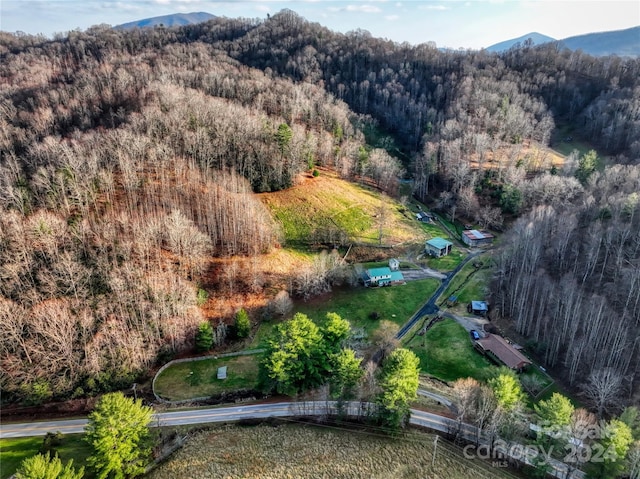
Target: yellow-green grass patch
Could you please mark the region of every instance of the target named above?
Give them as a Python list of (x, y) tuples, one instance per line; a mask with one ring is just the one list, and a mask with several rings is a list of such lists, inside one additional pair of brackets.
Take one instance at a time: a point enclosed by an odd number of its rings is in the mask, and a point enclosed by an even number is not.
[(396, 244), (424, 237), (418, 223), (402, 214), (403, 207), (395, 200), (375, 190), (339, 179), (328, 174), (323, 174), (286, 190), (272, 193), (260, 194), (261, 198), (271, 211), (274, 217), (281, 225), (286, 241), (295, 244), (314, 242), (316, 237), (327, 237), (327, 231), (344, 232), (352, 242), (375, 243), (380, 242), (380, 225), (382, 225), (382, 242), (386, 244)]
[[(212, 396), (242, 389), (254, 389), (257, 384), (259, 355), (249, 355), (224, 358), (199, 360), (172, 364), (159, 375), (155, 383), (155, 391), (161, 397), (168, 400), (185, 400), (195, 398)], [(217, 371), (220, 366), (227, 366), (227, 379), (217, 379)]]

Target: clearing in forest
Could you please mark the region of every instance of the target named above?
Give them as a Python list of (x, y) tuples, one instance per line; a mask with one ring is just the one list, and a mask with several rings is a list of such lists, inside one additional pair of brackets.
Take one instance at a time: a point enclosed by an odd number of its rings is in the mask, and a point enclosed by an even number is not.
[(259, 195), (281, 226), (286, 242), (293, 244), (333, 243), (357, 243), (394, 245), (411, 241), (420, 241), (425, 237), (419, 225), (409, 210), (396, 201), (379, 191), (337, 178), (332, 173), (324, 171), (319, 177), (303, 176), (296, 185), (286, 190)]

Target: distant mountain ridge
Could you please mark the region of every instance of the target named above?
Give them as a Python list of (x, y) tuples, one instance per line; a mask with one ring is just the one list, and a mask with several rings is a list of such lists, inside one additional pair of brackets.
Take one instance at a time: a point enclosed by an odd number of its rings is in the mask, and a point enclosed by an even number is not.
[(191, 13), (180, 13), (154, 17), (143, 19), (122, 24), (114, 27), (116, 29), (126, 30), (138, 28), (142, 28), (162, 26), (168, 27), (188, 25), (200, 23), (216, 18), (216, 16), (205, 12), (193, 12)]
[(563, 47), (573, 50), (580, 50), (594, 56), (601, 56), (614, 54), (619, 56), (640, 57), (640, 26), (620, 30), (592, 33), (569, 37), (561, 40), (557, 40), (547, 36), (534, 32), (522, 36), (517, 38), (497, 43), (486, 48), (485, 50), (491, 52), (504, 52), (518, 43), (523, 43), (530, 37), (535, 45), (540, 45), (544, 43), (557, 41)]
[(508, 40), (503, 41), (490, 46), (485, 49), (486, 51), (499, 53), (500, 52), (505, 51), (512, 47), (518, 43), (523, 43), (530, 38), (535, 45), (542, 45), (540, 44), (556, 41), (556, 39), (546, 35), (536, 32), (532, 32), (527, 34), (520, 37)]
[(612, 31), (592, 33), (566, 38), (560, 42), (563, 46), (572, 50), (581, 50), (595, 56), (601, 56), (615, 54), (619, 56), (627, 56), (636, 57), (640, 56), (640, 26), (627, 29)]

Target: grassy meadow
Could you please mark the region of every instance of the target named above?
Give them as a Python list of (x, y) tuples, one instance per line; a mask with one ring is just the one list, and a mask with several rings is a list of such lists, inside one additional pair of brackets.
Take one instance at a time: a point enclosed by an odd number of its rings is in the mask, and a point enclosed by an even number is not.
[(450, 479), (504, 479), (516, 477), (503, 469), (495, 468), (478, 460), (465, 460), (461, 450), (443, 441), (439, 441), (434, 468), (432, 470), (433, 435), (412, 430), (397, 438), (374, 434), (366, 431), (344, 430), (337, 427), (326, 427), (291, 424), (277, 425), (261, 425), (252, 427), (222, 426), (203, 431), (192, 437), (186, 446), (148, 475), (149, 479), (208, 479), (225, 478), (244, 479), (293, 478), (301, 479), (324, 478), (359, 479), (363, 478), (406, 479), (443, 478)]
[[(155, 384), (155, 392), (163, 398), (170, 400), (184, 400), (194, 398), (211, 396), (227, 392), (231, 392), (241, 389), (251, 389), (256, 387), (258, 372), (258, 355), (251, 355), (186, 362), (174, 364), (163, 371), (158, 377)], [(217, 379), (217, 369), (222, 366), (227, 366), (227, 379), (223, 380)]]
[(435, 324), (422, 336), (416, 335), (409, 340), (406, 346), (414, 352), (419, 358), (422, 372), (446, 381), (451, 381), (469, 376), (483, 381), (494, 366), (489, 360), (477, 352), (473, 347), (467, 331), (455, 321), (447, 318)]
[[(388, 320), (402, 326), (427, 301), (439, 286), (439, 281), (434, 279), (424, 279), (426, 280), (410, 281), (405, 284), (385, 287), (338, 289), (322, 297), (305, 302), (299, 302), (295, 304), (294, 311), (303, 313), (316, 321), (322, 321), (328, 312), (334, 312), (350, 322), (353, 328), (362, 328), (368, 335), (379, 326), (381, 320)], [(372, 320), (369, 315), (374, 312), (378, 313), (378, 319)]]
[[(321, 231), (333, 231), (337, 242), (337, 231), (346, 234), (350, 242), (374, 244), (397, 244), (409, 241), (422, 240), (424, 236), (416, 221), (403, 214), (401, 205), (389, 197), (377, 191), (339, 179), (330, 173), (323, 171), (320, 176), (313, 178), (305, 178), (302, 183), (283, 191), (260, 194), (261, 199), (271, 211), (275, 219), (281, 225), (285, 241), (292, 244), (308, 244)], [(382, 240), (380, 237), (382, 224)]]

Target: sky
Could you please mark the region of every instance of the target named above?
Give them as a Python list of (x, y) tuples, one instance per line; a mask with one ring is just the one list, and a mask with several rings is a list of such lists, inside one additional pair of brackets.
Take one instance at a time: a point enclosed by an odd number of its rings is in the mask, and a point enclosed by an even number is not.
[(435, 42), (438, 47), (478, 49), (532, 32), (538, 32), (557, 39), (587, 33), (622, 29), (640, 25), (640, 1), (636, 0), (291, 0), (54, 0), (0, 0), (0, 30), (13, 32), (18, 31), (49, 36), (78, 28), (82, 30), (97, 24), (115, 25), (145, 18), (181, 12), (207, 12), (217, 16), (255, 18), (264, 18), (285, 8), (291, 9), (308, 20), (319, 23), (335, 31), (346, 32), (359, 28), (367, 30), (374, 36), (413, 44)]

